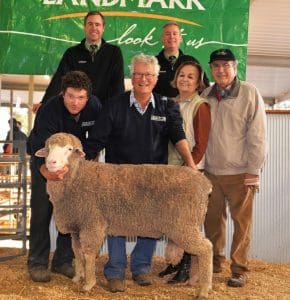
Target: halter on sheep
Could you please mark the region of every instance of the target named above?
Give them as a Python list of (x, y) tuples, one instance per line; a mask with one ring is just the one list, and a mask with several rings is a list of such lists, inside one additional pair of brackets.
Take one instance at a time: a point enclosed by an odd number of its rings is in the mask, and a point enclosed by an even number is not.
[[(46, 165), (48, 169), (55, 171), (68, 163), (69, 171), (64, 177), (64, 181), (47, 181), (47, 190), (54, 207), (54, 215), (57, 227), (63, 233), (71, 233), (73, 248), (75, 255), (76, 274), (72, 281), (77, 282), (82, 278), (86, 279), (82, 290), (89, 291), (95, 284), (95, 257), (106, 235), (161, 237), (164, 233), (171, 241), (169, 255), (170, 262), (176, 262), (182, 253), (178, 250), (183, 249), (187, 252), (198, 257), (199, 269), (198, 267), (200, 289), (197, 298), (202, 299), (207, 297), (212, 284), (212, 247), (210, 242), (203, 237), (200, 229), (203, 223), (206, 212), (209, 194), (212, 188), (206, 177), (190, 168), (177, 166), (155, 165), (104, 164), (85, 160), (80, 141), (74, 136), (63, 133), (58, 133), (50, 137), (46, 142), (45, 148), (38, 151), (37, 156), (46, 156)], [(190, 283), (194, 285), (194, 267), (191, 266)]]

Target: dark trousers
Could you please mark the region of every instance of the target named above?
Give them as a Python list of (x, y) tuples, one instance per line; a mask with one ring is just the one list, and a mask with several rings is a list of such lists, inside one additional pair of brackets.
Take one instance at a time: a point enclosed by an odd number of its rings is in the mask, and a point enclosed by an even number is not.
[[(48, 267), (49, 262), (50, 244), (49, 226), (52, 214), (53, 208), (46, 191), (46, 182), (44, 178), (40, 173), (33, 158), (32, 158), (30, 163), (31, 175), (31, 200), (30, 204), (31, 208), (30, 231), (30, 242), (28, 258), (28, 268), (30, 268), (41, 265)], [(73, 253), (71, 243), (71, 238), (69, 234), (64, 235), (60, 233), (58, 233), (56, 249), (52, 261), (52, 265), (56, 266), (60, 266), (64, 263), (71, 263), (73, 258)]]

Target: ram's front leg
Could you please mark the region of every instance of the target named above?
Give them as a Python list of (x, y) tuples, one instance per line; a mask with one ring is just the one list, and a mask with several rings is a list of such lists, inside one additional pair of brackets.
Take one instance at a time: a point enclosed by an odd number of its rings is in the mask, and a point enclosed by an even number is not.
[(92, 289), (96, 283), (95, 266), (96, 255), (96, 251), (93, 252), (84, 254), (85, 262), (85, 283), (82, 288), (83, 291), (88, 291)]
[(81, 243), (84, 255), (85, 265), (85, 283), (83, 287), (83, 291), (87, 291), (91, 290), (96, 283), (95, 267), (96, 257), (102, 245), (105, 235), (105, 230), (99, 225), (97, 225), (97, 230), (89, 230), (85, 232), (81, 233)]
[(72, 280), (72, 281), (76, 283), (80, 281), (83, 277), (84, 279), (84, 265), (85, 261), (84, 260), (84, 256), (82, 251), (79, 237), (79, 233), (73, 233), (71, 234), (72, 238), (72, 247), (74, 252), (75, 258), (75, 275)]
[(81, 243), (84, 255), (84, 284), (82, 288), (83, 291), (88, 291), (92, 289), (96, 283), (95, 264), (96, 257), (97, 251), (98, 249), (95, 248), (95, 244), (92, 240), (97, 238), (82, 232), (81, 237)]

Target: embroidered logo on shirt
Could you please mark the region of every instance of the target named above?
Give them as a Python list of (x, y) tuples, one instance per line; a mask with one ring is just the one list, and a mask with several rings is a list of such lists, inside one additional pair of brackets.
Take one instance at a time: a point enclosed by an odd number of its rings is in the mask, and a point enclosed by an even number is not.
[(87, 127), (92, 126), (96, 123), (95, 122), (93, 119), (92, 121), (88, 121), (84, 122), (81, 123), (81, 127)]
[(151, 118), (151, 120), (156, 121), (162, 122), (166, 122), (166, 117), (164, 116), (160, 116), (152, 115)]

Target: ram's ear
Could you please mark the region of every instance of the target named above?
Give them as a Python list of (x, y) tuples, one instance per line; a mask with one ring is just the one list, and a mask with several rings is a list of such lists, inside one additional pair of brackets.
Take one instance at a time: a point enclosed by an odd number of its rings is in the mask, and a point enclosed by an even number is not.
[(85, 157), (85, 154), (82, 149), (78, 148), (77, 148), (74, 150), (76, 154), (77, 153), (80, 157)]
[(35, 152), (35, 156), (40, 157), (46, 157), (47, 156), (47, 152), (46, 148), (43, 148), (39, 149), (39, 150)]

